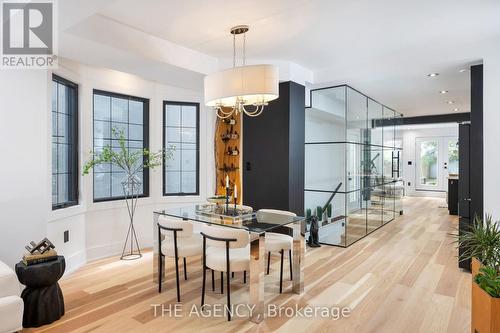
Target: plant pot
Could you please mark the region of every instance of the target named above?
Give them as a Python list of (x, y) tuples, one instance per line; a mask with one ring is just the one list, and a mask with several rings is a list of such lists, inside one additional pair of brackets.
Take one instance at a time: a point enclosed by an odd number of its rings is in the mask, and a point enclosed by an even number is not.
[(500, 333), (500, 298), (493, 298), (476, 283), (472, 281), (472, 308), (471, 333)]
[(474, 257), (471, 262), (471, 267), (472, 279), (474, 279), (477, 274), (478, 274), (480, 269), (482, 265), (481, 261)]

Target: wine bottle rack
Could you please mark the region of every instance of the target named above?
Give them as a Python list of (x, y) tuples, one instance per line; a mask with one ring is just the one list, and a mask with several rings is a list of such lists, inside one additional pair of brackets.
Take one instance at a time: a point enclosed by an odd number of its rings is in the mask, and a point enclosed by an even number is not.
[(216, 122), (215, 141), (216, 190), (215, 195), (225, 195), (225, 180), (226, 176), (229, 176), (230, 186), (230, 195), (234, 194), (233, 191), (235, 184), (238, 188), (238, 202), (240, 205), (243, 191), (242, 189), (240, 161), (241, 155), (241, 122), (242, 118), (240, 114), (238, 117), (233, 117), (226, 119), (217, 118)]

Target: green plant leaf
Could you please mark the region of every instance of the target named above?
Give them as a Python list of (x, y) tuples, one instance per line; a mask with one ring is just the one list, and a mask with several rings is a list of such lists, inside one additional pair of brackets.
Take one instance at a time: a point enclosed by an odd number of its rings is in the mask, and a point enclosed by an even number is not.
[(474, 258), (474, 257), (480, 260), (484, 265), (493, 267), (499, 270), (500, 260), (500, 222), (494, 222), (491, 215), (487, 215), (484, 221), (476, 215), (470, 230), (465, 230), (465, 231), (454, 228), (454, 232), (450, 234), (454, 239), (454, 243), (456, 243), (457, 247), (461, 247), (465, 250), (459, 257), (460, 261), (468, 260)]
[(484, 290), (491, 296), (495, 298), (500, 298), (500, 278), (499, 271), (494, 267), (488, 266), (484, 266), (480, 268), (479, 273), (474, 277), (474, 281), (478, 284), (480, 288)]
[(119, 130), (116, 128), (112, 128), (112, 135), (118, 142), (118, 148), (113, 148), (108, 144), (99, 152), (92, 151), (89, 153), (90, 157), (83, 166), (82, 173), (84, 175), (88, 175), (92, 169), (101, 164), (109, 163), (122, 170), (126, 173), (128, 177), (135, 175), (144, 168), (153, 169), (161, 165), (168, 160), (172, 159), (175, 146), (171, 145), (165, 149), (160, 150), (156, 152), (152, 152), (147, 149), (140, 150), (131, 152), (127, 146), (125, 135), (123, 130)]

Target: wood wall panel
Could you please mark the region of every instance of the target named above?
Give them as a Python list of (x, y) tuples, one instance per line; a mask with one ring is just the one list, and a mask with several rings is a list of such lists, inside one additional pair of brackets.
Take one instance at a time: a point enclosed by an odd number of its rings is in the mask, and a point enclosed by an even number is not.
[[(232, 117), (237, 123), (233, 125), (225, 124), (222, 119), (217, 118), (214, 142), (215, 146), (215, 157), (216, 179), (216, 195), (225, 195), (225, 181), (226, 175), (229, 175), (230, 183), (230, 195), (232, 195), (235, 184), (238, 189), (238, 204), (241, 204), (241, 201), (243, 192), (241, 178), (241, 155), (242, 151), (241, 142), (241, 123), (242, 117), (241, 114)], [(223, 136), (231, 131), (231, 127), (233, 132), (238, 135), (238, 139), (232, 139), (224, 140)], [(239, 154), (235, 156), (229, 155), (227, 154), (229, 148), (233, 149), (238, 148)], [(228, 169), (232, 167), (234, 167), (234, 170)]]

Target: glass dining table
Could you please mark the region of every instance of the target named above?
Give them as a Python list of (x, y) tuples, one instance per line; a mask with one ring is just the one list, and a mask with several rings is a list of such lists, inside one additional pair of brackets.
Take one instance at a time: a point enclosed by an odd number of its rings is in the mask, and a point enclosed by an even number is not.
[[(184, 207), (154, 211), (153, 237), (154, 241), (153, 276), (154, 282), (158, 283), (158, 266), (159, 262), (158, 243), (158, 223), (160, 215), (193, 222), (216, 225), (223, 227), (243, 229), (249, 231), (250, 243), (250, 262), (249, 273), (250, 277), (249, 294), (249, 305), (253, 307), (250, 318), (251, 322), (260, 323), (265, 317), (264, 283), (265, 269), (265, 246), (266, 232), (274, 232), (280, 230), (288, 230), (293, 236), (292, 263), (292, 289), (294, 293), (301, 294), (304, 290), (304, 274), (303, 269), (304, 265), (305, 247), (304, 237), (305, 233), (305, 217), (284, 215), (269, 210), (253, 212), (241, 206), (230, 211), (230, 215), (225, 213), (224, 207), (211, 204), (201, 204)], [(165, 265), (162, 261), (162, 277), (165, 277)]]

